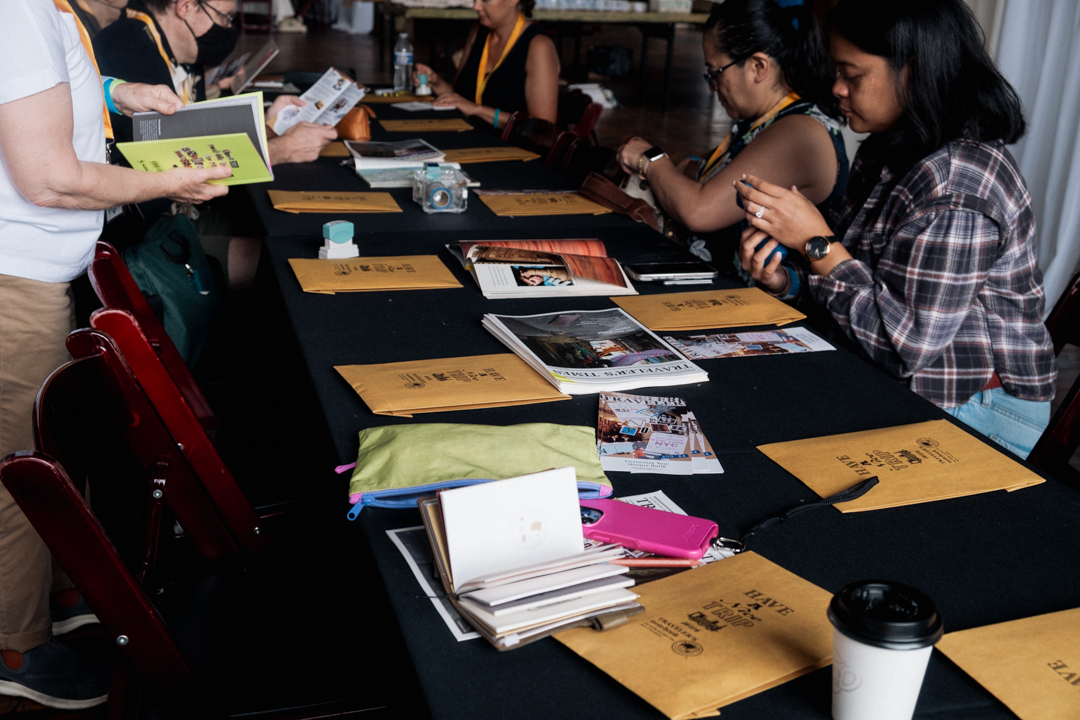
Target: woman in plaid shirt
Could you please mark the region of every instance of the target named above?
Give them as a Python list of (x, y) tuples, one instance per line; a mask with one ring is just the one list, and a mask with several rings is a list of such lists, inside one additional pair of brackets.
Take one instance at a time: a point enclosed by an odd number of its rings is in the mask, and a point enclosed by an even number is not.
[[(760, 286), (789, 301), (807, 293), (827, 309), (853, 340), (889, 373), (908, 382), (910, 388), (1020, 456), (1027, 456), (1048, 423), (1056, 373), (1052, 344), (1042, 322), (1044, 300), (1030, 196), (1014, 159), (1004, 146), (1021, 138), (1025, 128), (1020, 100), (982, 47), (982, 32), (962, 0), (842, 0), (829, 14), (833, 58), (839, 71), (833, 89), (853, 131), (871, 133), (858, 152), (845, 196), (825, 217), (799, 193), (747, 176), (750, 186), (739, 184), (751, 227), (743, 235), (739, 260)], [(777, 242), (795, 250), (785, 264), (770, 255)]]

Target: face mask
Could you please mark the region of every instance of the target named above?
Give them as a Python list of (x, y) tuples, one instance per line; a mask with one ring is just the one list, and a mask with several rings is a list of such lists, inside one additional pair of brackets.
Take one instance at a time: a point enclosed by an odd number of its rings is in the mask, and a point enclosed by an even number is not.
[[(234, 51), (239, 36), (235, 27), (226, 27), (213, 23), (208, 31), (201, 36), (197, 36), (185, 19), (185, 22), (196, 41), (197, 51), (196, 63), (211, 67), (219, 65)], [(203, 12), (210, 12), (203, 8)]]

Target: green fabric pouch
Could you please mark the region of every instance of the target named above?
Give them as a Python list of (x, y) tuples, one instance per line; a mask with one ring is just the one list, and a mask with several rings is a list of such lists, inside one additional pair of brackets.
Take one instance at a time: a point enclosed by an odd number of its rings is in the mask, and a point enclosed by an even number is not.
[(599, 463), (594, 428), (538, 423), (501, 426), (437, 423), (421, 423), (374, 427), (360, 431), (358, 458), (350, 482), (351, 519), (355, 519), (364, 506), (404, 508), (415, 507), (417, 498), (440, 490), (513, 477), (558, 467), (572, 466), (576, 470), (579, 492), (584, 497), (608, 497), (614, 492)]

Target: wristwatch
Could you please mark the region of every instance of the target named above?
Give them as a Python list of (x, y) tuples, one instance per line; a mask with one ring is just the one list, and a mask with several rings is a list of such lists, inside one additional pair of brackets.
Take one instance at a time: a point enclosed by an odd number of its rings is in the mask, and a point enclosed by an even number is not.
[(810, 239), (805, 246), (804, 251), (808, 258), (812, 260), (820, 260), (826, 257), (829, 253), (831, 249), (831, 244), (836, 240), (835, 236), (817, 236)]
[(654, 162), (665, 156), (666, 154), (659, 146), (653, 146), (643, 153), (639, 160), (639, 175), (641, 179), (645, 179), (645, 161), (647, 160), (649, 163)]

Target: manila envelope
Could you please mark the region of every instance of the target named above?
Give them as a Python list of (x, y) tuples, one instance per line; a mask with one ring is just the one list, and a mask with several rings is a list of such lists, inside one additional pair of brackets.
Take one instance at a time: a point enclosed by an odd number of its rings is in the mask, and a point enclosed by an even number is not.
[(362, 103), (375, 104), (383, 104), (413, 102), (430, 102), (434, 100), (434, 95), (422, 96), (408, 94), (396, 95), (377, 95), (373, 91), (365, 94), (361, 101)]
[(716, 290), (611, 298), (614, 302), (652, 331), (671, 331), (768, 325), (780, 326), (803, 319), (805, 315), (758, 288), (740, 288), (724, 290)]
[(351, 292), (458, 288), (462, 287), (436, 255), (362, 257), (343, 259), (290, 258), (289, 262), (304, 292), (331, 294), (338, 292)]
[[(398, 120), (378, 120), (385, 130), (391, 132), (435, 132), (454, 131), (461, 132), (473, 130), (473, 126), (460, 117), (450, 119), (420, 119)], [(395, 102), (402, 102), (402, 100), (395, 100)]]
[(1012, 491), (1044, 482), (1042, 478), (962, 429), (943, 419), (915, 424), (758, 446), (758, 450), (793, 474), (824, 499), (872, 476), (878, 477), (880, 483), (860, 498), (835, 506), (842, 512), (856, 512), (912, 504), (1000, 490)]
[(1075, 720), (1080, 717), (1080, 608), (1068, 610), (948, 634), (935, 646), (1023, 720)]
[(570, 191), (566, 192), (522, 193), (476, 193), (479, 198), (495, 215), (507, 217), (526, 216), (587, 214), (596, 215), (610, 213), (610, 210), (578, 193)]
[(388, 192), (313, 192), (269, 190), (269, 196), (274, 209), (296, 214), (305, 213), (402, 213), (401, 208)]
[(492, 147), (454, 149), (445, 151), (444, 162), (456, 162), (460, 164), (480, 163), (485, 162), (514, 160), (527, 161), (539, 158), (539, 154), (513, 146), (496, 146)]
[(349, 157), (350, 153), (344, 143), (340, 141), (335, 141), (327, 144), (320, 152), (319, 157)]
[(602, 633), (586, 628), (564, 631), (553, 636), (673, 720), (718, 716), (720, 708), (832, 663), (832, 627), (825, 614), (832, 595), (751, 551), (733, 557), (633, 588), (646, 611), (632, 618), (628, 624)]
[(498, 354), (378, 364), (334, 366), (375, 414), (408, 417), (420, 413), (521, 405), (569, 399), (513, 353)]

